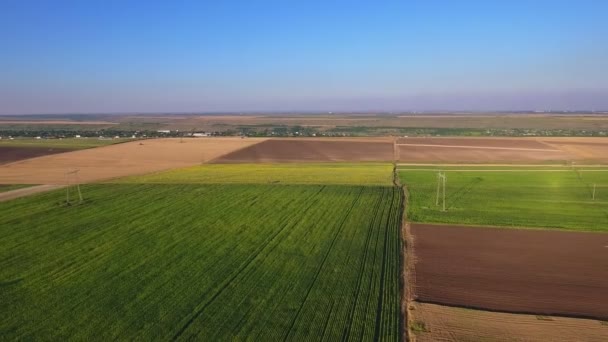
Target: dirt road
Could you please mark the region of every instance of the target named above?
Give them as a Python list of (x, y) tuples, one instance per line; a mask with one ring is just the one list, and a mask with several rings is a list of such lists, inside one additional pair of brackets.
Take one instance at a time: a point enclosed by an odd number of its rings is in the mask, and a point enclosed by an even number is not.
[(2, 202), (14, 199), (31, 195), (38, 193), (59, 189), (64, 187), (64, 185), (40, 185), (24, 188), (4, 192), (0, 192), (0, 202)]

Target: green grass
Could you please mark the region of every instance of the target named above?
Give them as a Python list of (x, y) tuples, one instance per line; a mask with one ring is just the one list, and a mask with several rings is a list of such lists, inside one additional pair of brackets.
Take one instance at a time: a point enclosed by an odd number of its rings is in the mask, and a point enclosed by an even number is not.
[(32, 186), (34, 185), (20, 184), (9, 184), (11, 185), (0, 184), (0, 193), (3, 192), (12, 191), (10, 190), (15, 190)]
[(168, 340), (172, 339), (223, 340), (316, 340), (320, 339), (399, 340), (399, 236), (401, 198), (397, 188), (364, 186), (240, 185), (201, 185), (99, 184), (83, 186), (86, 203), (74, 206), (60, 206), (63, 192), (57, 191), (0, 203), (0, 334), (3, 340)]
[(341, 163), (332, 164), (324, 163), (297, 163), (295, 164), (210, 164), (146, 175), (126, 178), (118, 181), (129, 183), (162, 183), (166, 184), (187, 183), (211, 184), (216, 183), (267, 184), (337, 184), (360, 185), (392, 185), (392, 164), (366, 163), (357, 164)]
[[(400, 171), (400, 180), (408, 186), (409, 198), (408, 218), (415, 222), (444, 223), (522, 227), (557, 228), (596, 231), (608, 231), (608, 171), (597, 171), (565, 169), (561, 171), (523, 171), (529, 168), (523, 167), (518, 171), (466, 171), (467, 168), (460, 167), (461, 171), (447, 170), (446, 201), (447, 212), (442, 212), (436, 204), (437, 172), (432, 170), (414, 170)], [(596, 199), (592, 200), (593, 184), (596, 184)], [(479, 167), (468, 167), (472, 170), (479, 170)]]
[(429, 331), (426, 326), (425, 322), (420, 321), (416, 321), (411, 324), (410, 329), (412, 332), (417, 333), (427, 332)]
[(0, 147), (42, 147), (47, 148), (70, 149), (84, 149), (102, 146), (105, 146), (132, 140), (134, 139), (105, 139), (101, 140), (97, 138), (75, 138), (51, 139), (17, 138), (13, 140), (3, 139), (0, 142)]

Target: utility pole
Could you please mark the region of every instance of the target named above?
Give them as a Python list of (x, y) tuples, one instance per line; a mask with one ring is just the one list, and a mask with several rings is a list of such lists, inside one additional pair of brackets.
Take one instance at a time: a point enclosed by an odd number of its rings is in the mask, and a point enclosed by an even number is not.
[(596, 184), (593, 185), (592, 200), (595, 200), (596, 186)]
[(398, 141), (399, 137), (395, 137), (393, 143), (393, 151), (395, 163), (398, 163), (400, 159), (400, 153)]
[(68, 204), (69, 206), (70, 200), (70, 187), (69, 176), (69, 172), (68, 172), (64, 175), (66, 175), (66, 204)]
[(75, 170), (67, 172), (66, 173), (66, 204), (70, 205), (70, 178), (73, 178), (74, 182), (78, 195), (79, 199), (79, 203), (83, 203), (83, 199), (79, 184), (79, 179), (78, 174), (79, 170), (75, 168)]
[(437, 175), (437, 181), (436, 202), (436, 206), (438, 206), (439, 204), (440, 191), (442, 194), (442, 211), (446, 212), (446, 207), (445, 196), (446, 192), (445, 188), (447, 177), (445, 173), (440, 171)]

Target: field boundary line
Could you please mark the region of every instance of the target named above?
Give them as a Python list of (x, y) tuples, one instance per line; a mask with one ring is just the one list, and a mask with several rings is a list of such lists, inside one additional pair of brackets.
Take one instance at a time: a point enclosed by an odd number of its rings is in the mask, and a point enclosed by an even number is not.
[(399, 325), (401, 329), (401, 341), (415, 341), (415, 335), (410, 333), (409, 329), (411, 325), (412, 315), (410, 308), (410, 303), (412, 299), (412, 280), (415, 278), (413, 266), (413, 250), (413, 242), (409, 233), (409, 223), (407, 219), (407, 211), (409, 198), (408, 193), (407, 186), (401, 183), (398, 172), (398, 164), (394, 163), (393, 175), (395, 187), (400, 191), (401, 201), (401, 219), (399, 231), (400, 249), (399, 266), (400, 318)]
[(0, 193), (0, 202), (10, 201), (11, 200), (20, 198), (36, 194), (50, 191), (60, 189), (65, 187), (65, 185), (57, 185), (48, 184), (44, 185), (40, 185), (27, 187), (13, 190), (7, 191)]
[(396, 144), (396, 146), (409, 146), (430, 147), (449, 148), (472, 149), (477, 149), (500, 150), (525, 151), (551, 152), (563, 152), (562, 150), (556, 149), (527, 148), (505, 147), (496, 147), (482, 146), (460, 145), (447, 145), (425, 144), (405, 144)]
[(217, 160), (228, 155), (245, 149), (259, 144), (268, 140), (270, 139), (268, 138), (261, 138), (264, 140), (261, 140), (254, 144), (245, 146), (242, 147), (231, 151), (210, 159), (206, 161), (201, 163), (200, 165), (209, 164), (223, 164), (221, 163), (216, 163), (216, 159)]
[[(540, 169), (443, 169), (440, 171), (447, 172), (453, 171), (456, 172), (571, 172), (573, 169), (557, 169), (559, 170), (548, 169), (544, 170)], [(435, 172), (439, 169), (406, 169), (398, 168), (397, 171), (431, 171)], [(603, 169), (599, 170), (595, 169), (580, 169), (579, 172), (608, 172), (608, 169)]]
[[(397, 163), (397, 166), (426, 166), (433, 167), (431, 166), (454, 167), (518, 167), (542, 167), (552, 168), (554, 167), (569, 168), (573, 167), (571, 165), (561, 164), (524, 164), (510, 163), (512, 164), (504, 163), (491, 163), (487, 164), (481, 163), (419, 163), (411, 163), (404, 162), (400, 163)], [(589, 168), (608, 167), (608, 164), (577, 164), (577, 167), (584, 168)]]
[(502, 226), (487, 224), (476, 224), (456, 223), (434, 222), (429, 222), (413, 221), (407, 223), (412, 224), (421, 224), (425, 225), (465, 227), (482, 229), (486, 228), (491, 229), (516, 230), (532, 230), (560, 232), (569, 232), (586, 233), (607, 234), (606, 231), (600, 230), (593, 230), (574, 228), (550, 227), (517, 226)]

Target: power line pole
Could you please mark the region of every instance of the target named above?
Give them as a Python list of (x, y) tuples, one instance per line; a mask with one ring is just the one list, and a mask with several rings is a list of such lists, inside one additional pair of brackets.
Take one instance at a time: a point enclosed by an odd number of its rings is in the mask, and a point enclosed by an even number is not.
[(592, 200), (595, 200), (596, 188), (596, 184), (594, 184), (593, 187)]
[(438, 206), (439, 204), (440, 191), (442, 194), (442, 211), (446, 211), (446, 205), (445, 196), (446, 192), (445, 188), (447, 177), (445, 173), (440, 171), (437, 175), (437, 181), (436, 202), (436, 206)]
[(434, 205), (438, 206), (439, 204), (440, 185), (440, 177), (441, 173), (440, 171), (437, 175), (436, 179), (437, 179), (436, 197), (436, 204)]
[(68, 204), (69, 206), (70, 200), (70, 187), (69, 172), (66, 172), (66, 204)]
[(80, 189), (79, 182), (80, 184), (78, 174), (79, 170), (75, 168), (75, 170), (67, 172), (66, 173), (66, 204), (69, 205), (71, 204), (70, 199), (70, 189), (71, 187), (70, 182), (70, 178), (72, 178), (74, 182), (73, 183), (75, 187), (78, 194), (79, 202), (80, 203), (84, 202), (83, 201), (83, 197)]

